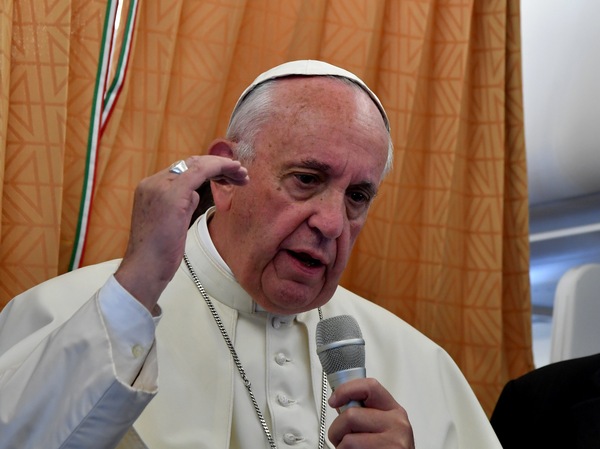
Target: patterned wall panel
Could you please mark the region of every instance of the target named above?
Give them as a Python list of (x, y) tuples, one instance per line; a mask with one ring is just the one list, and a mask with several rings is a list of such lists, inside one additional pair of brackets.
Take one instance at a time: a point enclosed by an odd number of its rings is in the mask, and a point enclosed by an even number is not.
[[(303, 58), (322, 59), (347, 68), (364, 78), (382, 100), (390, 119), (395, 150), (395, 168), (385, 180), (342, 282), (345, 286), (398, 314), (442, 345), (460, 365), (488, 413), (505, 381), (533, 367), (529, 315), (527, 192), (521, 86), (518, 0), (481, 2), (414, 0), (216, 0), (208, 1), (141, 2), (126, 83), (102, 137), (84, 265), (121, 256), (126, 246), (133, 191), (140, 179), (189, 154), (204, 154), (211, 140), (224, 134), (232, 106), (244, 88), (262, 71), (287, 60)], [(2, 40), (0, 65), (11, 67), (0, 250), (0, 301), (67, 268), (77, 224), (90, 116), (105, 1), (65, 0), (34, 7), (32, 0), (15, 2), (11, 38), (11, 60), (6, 60), (6, 40)], [(9, 21), (3, 9), (0, 20)]]
[(0, 290), (3, 297), (9, 296), (57, 274), (59, 246), (58, 239), (62, 205), (61, 194), (63, 187), (63, 160), (65, 143), (66, 99), (68, 94), (69, 62), (69, 38), (71, 31), (71, 11), (69, 2), (40, 2), (31, 0), (14, 2), (12, 18), (18, 18), (17, 22), (13, 21), (10, 45), (10, 95), (4, 156), (5, 172), (2, 208), (3, 221), (0, 250)]

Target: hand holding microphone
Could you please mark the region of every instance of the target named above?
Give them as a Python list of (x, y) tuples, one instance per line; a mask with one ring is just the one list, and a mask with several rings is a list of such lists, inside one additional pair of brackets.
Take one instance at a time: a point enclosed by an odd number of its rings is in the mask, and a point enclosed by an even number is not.
[[(374, 379), (366, 378), (365, 357), (365, 342), (358, 324), (352, 316), (340, 315), (320, 321), (317, 326), (316, 333), (317, 353), (329, 383), (334, 391), (339, 387), (341, 395), (334, 400), (342, 405), (329, 402), (341, 412), (333, 422), (328, 433), (329, 439), (336, 448), (353, 447), (360, 447), (364, 449), (414, 449), (414, 439), (411, 425), (406, 411), (382, 385)], [(362, 407), (354, 413), (342, 413), (350, 407)], [(357, 379), (364, 379), (349, 386), (344, 384)], [(350, 399), (354, 397), (364, 398), (364, 402)]]

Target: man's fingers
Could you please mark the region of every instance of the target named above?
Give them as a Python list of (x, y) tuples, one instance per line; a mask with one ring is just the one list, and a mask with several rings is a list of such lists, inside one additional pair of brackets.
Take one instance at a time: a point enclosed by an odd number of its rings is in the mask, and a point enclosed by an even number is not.
[(356, 407), (347, 409), (336, 418), (329, 429), (329, 438), (338, 449), (359, 447), (364, 449), (371, 448), (414, 448), (414, 440), (411, 426), (406, 411), (394, 398), (376, 379), (369, 378), (351, 380), (337, 387), (329, 402), (332, 407), (339, 408), (351, 401), (361, 401), (365, 407)]
[(328, 435), (332, 443), (339, 449), (360, 447), (362, 449), (382, 449), (386, 448), (409, 449), (414, 449), (414, 438), (411, 426), (406, 412), (402, 407), (386, 411), (369, 408), (349, 408), (335, 419), (329, 430)]
[(339, 408), (351, 401), (357, 401), (361, 402), (367, 407), (383, 410), (390, 410), (399, 406), (394, 397), (375, 379), (369, 378), (363, 379), (356, 379), (341, 385), (337, 388), (329, 400), (330, 407)]
[(204, 156), (193, 156), (187, 159), (188, 170), (179, 176), (185, 176), (188, 180), (192, 180), (193, 184), (197, 184), (194, 188), (194, 190), (207, 179), (238, 185), (243, 185), (247, 183), (249, 179), (247, 170), (239, 161), (219, 156), (208, 155)]
[(240, 165), (240, 167), (235, 168), (231, 170), (225, 170), (222, 174), (215, 176), (210, 177), (209, 179), (219, 182), (224, 183), (229, 183), (237, 185), (245, 185), (249, 180), (248, 173), (246, 168)]

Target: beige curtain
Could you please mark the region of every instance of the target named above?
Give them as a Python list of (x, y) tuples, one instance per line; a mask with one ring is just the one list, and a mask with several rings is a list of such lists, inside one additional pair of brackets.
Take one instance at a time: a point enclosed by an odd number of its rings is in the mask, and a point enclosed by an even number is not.
[[(133, 188), (141, 178), (189, 154), (204, 152), (210, 140), (224, 133), (229, 112), (244, 87), (260, 72), (283, 61), (302, 58), (323, 59), (359, 74), (377, 93), (389, 113), (396, 152), (395, 169), (385, 182), (358, 243), (342, 284), (399, 315), (443, 346), (462, 368), (487, 412), (491, 411), (504, 381), (533, 368), (531, 349), (527, 188), (523, 122), (518, 1), (350, 0), (249, 0), (245, 1), (141, 0), (124, 85), (98, 144), (93, 193), (81, 266), (121, 256), (127, 241)], [(33, 7), (33, 1), (0, 0), (0, 205), (2, 213), (0, 232), (0, 306), (23, 290), (69, 269), (79, 225), (87, 156), (92, 105), (108, 0), (61, 0)]]

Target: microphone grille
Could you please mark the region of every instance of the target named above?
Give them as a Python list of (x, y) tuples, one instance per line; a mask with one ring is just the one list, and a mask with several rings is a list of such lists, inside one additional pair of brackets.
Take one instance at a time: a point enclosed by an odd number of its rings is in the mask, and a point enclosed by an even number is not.
[(336, 342), (340, 342), (339, 346), (319, 352), (319, 358), (324, 370), (327, 375), (336, 372), (348, 369), (363, 367), (365, 366), (365, 354), (364, 341), (360, 344), (350, 343), (345, 345), (343, 341), (350, 340), (362, 339), (362, 334), (359, 325), (353, 317), (348, 315), (341, 315), (323, 320), (317, 324), (316, 335), (317, 350), (322, 347)]

